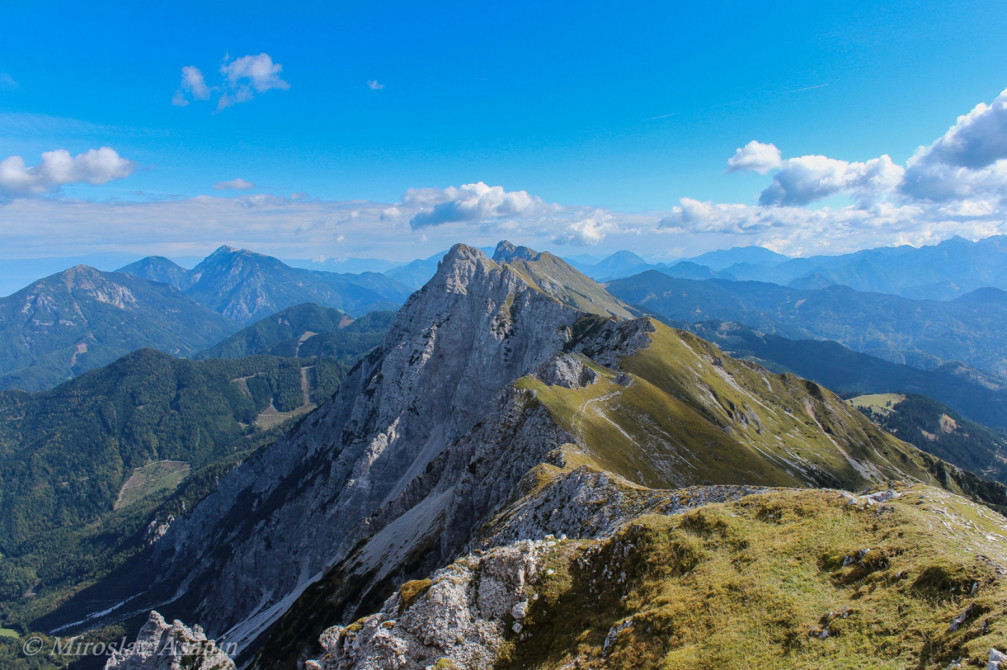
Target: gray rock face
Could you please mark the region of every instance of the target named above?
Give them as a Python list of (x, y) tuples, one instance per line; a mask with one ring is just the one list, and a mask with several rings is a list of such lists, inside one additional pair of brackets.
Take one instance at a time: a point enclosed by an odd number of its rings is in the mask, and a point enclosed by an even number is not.
[[(229, 475), (189, 518), (178, 520), (153, 548), (151, 560), (159, 575), (152, 591), (182, 607), (183, 616), (207, 622), (213, 635), (245, 646), (286, 610), (307, 585), (344, 558), (368, 535), (367, 565), (394, 565), (425, 534), (448, 528), (438, 542), (455, 547), (466, 539), (469, 526), (511, 492), (510, 489), (528, 468), (539, 461), (557, 430), (544, 412), (523, 412), (527, 400), (522, 393), (507, 386), (561, 349), (569, 339), (572, 324), (583, 314), (544, 295), (517, 273), (460, 244), (443, 260), (433, 281), (415, 294), (399, 312), (385, 343), (350, 373), (334, 401), (309, 416), (295, 433), (255, 455)], [(470, 468), (481, 452), (498, 446), (501, 429), (519, 444), (534, 442), (536, 462), (516, 457), (505, 463), (484, 459)]]
[(147, 622), (140, 630), (136, 641), (126, 649), (114, 652), (105, 665), (105, 670), (198, 670), (233, 670), (235, 665), (229, 656), (214, 641), (207, 638), (199, 626), (189, 628), (176, 619), (171, 625), (156, 611), (152, 611)]
[(339, 626), (326, 630), (321, 639), (325, 655), (321, 660), (308, 662), (307, 666), (329, 670), (419, 670), (439, 662), (450, 667), (478, 670), (491, 668), (508, 629), (519, 631), (533, 593), (533, 584), (541, 569), (541, 555), (548, 542), (524, 541), (477, 556), (470, 555), (435, 573), (430, 582), (413, 585), (416, 590), (427, 587), (410, 603), (400, 591), (386, 600), (380, 612), (348, 627)]

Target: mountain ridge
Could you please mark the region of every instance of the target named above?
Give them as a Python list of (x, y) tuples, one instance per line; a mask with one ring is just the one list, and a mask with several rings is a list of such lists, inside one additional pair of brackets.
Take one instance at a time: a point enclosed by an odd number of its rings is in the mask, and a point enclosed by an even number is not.
[[(472, 247), (457, 245), (442, 259), (434, 278), (405, 302), (381, 345), (350, 371), (333, 400), (306, 417), (290, 434), (249, 457), (188, 515), (176, 520), (136, 564), (86, 590), (45, 621), (54, 628), (100, 613), (95, 623), (152, 608), (205, 626), (209, 636), (240, 648), (240, 662), (263, 668), (294, 667), (326, 627), (370, 613), (405, 580), (421, 577), (449, 563), (469, 543), (543, 530), (539, 522), (515, 508), (528, 495), (578, 497), (591, 489), (621, 499), (640, 491), (696, 485), (859, 486), (907, 477), (971, 494), (977, 491), (976, 478), (883, 433), (858, 412), (819, 385), (731, 359), (697, 337), (648, 319), (616, 319), (591, 281), (551, 255), (505, 247), (498, 263)], [(607, 507), (580, 504), (569, 511), (575, 518), (604, 517)], [(502, 516), (508, 520), (493, 535), (483, 532)], [(577, 280), (572, 289), (556, 282)]]

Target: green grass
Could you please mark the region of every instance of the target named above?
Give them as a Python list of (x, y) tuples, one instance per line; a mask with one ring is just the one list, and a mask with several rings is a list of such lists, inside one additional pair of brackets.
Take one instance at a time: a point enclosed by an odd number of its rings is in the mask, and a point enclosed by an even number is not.
[[(1007, 645), (1007, 588), (992, 562), (1007, 561), (1006, 551), (990, 533), (1007, 534), (1007, 522), (988, 510), (941, 490), (918, 485), (901, 488), (902, 496), (880, 508), (849, 505), (847, 495), (825, 490), (780, 490), (730, 503), (709, 505), (678, 516), (642, 516), (628, 523), (610, 540), (560, 543), (546, 561), (553, 572), (533, 587), (539, 595), (524, 622), (523, 636), (510, 639), (498, 668), (659, 668), (663, 669), (832, 668), (943, 668), (960, 657), (966, 667), (984, 667), (989, 648)], [(608, 631), (630, 617), (633, 623), (617, 635), (607, 654), (601, 653)], [(950, 621), (971, 606), (971, 613), (958, 631), (949, 631)]]
[(311, 402), (286, 412), (281, 412), (271, 405), (261, 412), (256, 418), (254, 423), (256, 427), (262, 430), (269, 430), (293, 418), (304, 415), (314, 410), (317, 406)]
[(0, 637), (17, 639), (20, 638), (20, 634), (16, 631), (11, 629), (5, 628), (0, 627)]
[(615, 373), (584, 359), (585, 363), (602, 372), (599, 380), (584, 388), (550, 387), (531, 375), (518, 381), (517, 386), (532, 391), (560, 425), (577, 437), (594, 464), (644, 486), (661, 488), (720, 483), (861, 488), (872, 480), (913, 478), (936, 483), (925, 458), (916, 450), (873, 426), (864, 416), (829, 391), (789, 374), (777, 376), (758, 366), (733, 360), (696, 336), (654, 322), (650, 345), (618, 362), (630, 383), (615, 383)]
[(114, 507), (116, 511), (126, 508), (150, 496), (163, 492), (174, 491), (191, 470), (188, 463), (180, 461), (157, 461), (135, 469), (127, 481), (123, 484)]
[(866, 394), (851, 398), (848, 402), (858, 409), (869, 409), (879, 413), (885, 415), (891, 412), (893, 406), (905, 400), (906, 396), (894, 393), (882, 393), (880, 394)]

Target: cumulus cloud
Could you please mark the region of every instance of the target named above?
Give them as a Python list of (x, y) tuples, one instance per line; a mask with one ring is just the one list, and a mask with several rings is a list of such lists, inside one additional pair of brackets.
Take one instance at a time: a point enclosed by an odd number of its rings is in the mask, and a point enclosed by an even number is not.
[(57, 191), (62, 185), (74, 183), (102, 184), (127, 177), (133, 173), (135, 166), (133, 162), (123, 158), (114, 150), (107, 146), (74, 156), (63, 148), (43, 153), (41, 163), (28, 167), (21, 156), (11, 156), (0, 162), (0, 194), (9, 197), (23, 197)]
[(219, 190), (235, 189), (238, 190), (249, 189), (254, 188), (255, 184), (242, 178), (237, 178), (232, 180), (219, 182), (214, 185), (214, 189)]
[(967, 114), (960, 116), (955, 124), (940, 138), (930, 146), (920, 151), (916, 160), (972, 169), (984, 168), (1002, 159), (1007, 158), (1007, 90), (1003, 90), (990, 105), (981, 102)]
[(291, 86), (279, 76), (283, 66), (274, 62), (268, 53), (261, 53), (257, 55), (247, 55), (225, 63), (220, 69), (221, 74), (225, 77), (227, 92), (223, 94), (218, 102), (218, 111), (231, 105), (249, 101), (258, 93), (263, 93), (272, 89), (287, 90)]
[(905, 177), (900, 187), (901, 193), (910, 198), (939, 202), (958, 199), (995, 196), (1001, 198), (1007, 197), (1007, 89), (990, 104), (981, 103), (968, 113), (959, 117), (954, 125), (931, 145), (919, 148), (908, 162)]
[(178, 106), (187, 106), (191, 100), (207, 101), (211, 99), (215, 93), (220, 93), (217, 103), (217, 112), (235, 104), (250, 101), (257, 95), (273, 89), (285, 90), (290, 88), (290, 84), (281, 78), (282, 65), (275, 63), (267, 52), (256, 55), (248, 55), (232, 59), (226, 56), (224, 64), (218, 69), (221, 77), (218, 85), (210, 86), (199, 68), (190, 65), (182, 68), (182, 81), (172, 100), (172, 104)]
[(381, 90), (384, 88), (384, 84), (380, 84), (378, 80), (371, 80), (367, 81), (368, 87), (372, 90)]
[(905, 169), (894, 163), (888, 155), (862, 162), (849, 162), (818, 155), (810, 155), (788, 159), (782, 162), (780, 169), (774, 176), (772, 184), (761, 193), (759, 203), (763, 205), (803, 205), (841, 193), (849, 195), (862, 205), (868, 205), (892, 191), (901, 182)]
[(480, 221), (510, 217), (522, 217), (544, 212), (553, 208), (537, 197), (529, 195), (525, 190), (509, 192), (500, 186), (488, 186), (483, 181), (444, 189), (409, 189), (402, 200), (404, 204), (420, 208), (419, 212), (410, 219), (410, 226), (415, 229), (449, 223)]
[(619, 227), (611, 214), (602, 210), (596, 210), (589, 216), (579, 218), (569, 223), (561, 234), (555, 237), (553, 241), (559, 244), (568, 244), (582, 246), (595, 246), (604, 240), (608, 234), (617, 231)]
[(184, 66), (182, 69), (182, 75), (180, 87), (176, 92), (172, 100), (172, 104), (178, 106), (185, 106), (189, 104), (189, 97), (198, 100), (208, 100), (211, 96), (211, 90), (206, 84), (205, 79), (201, 71), (194, 66)]
[(728, 160), (727, 165), (728, 172), (739, 171), (753, 171), (761, 174), (765, 174), (781, 165), (781, 154), (779, 149), (772, 143), (767, 144), (752, 140), (742, 148), (738, 148), (733, 156)]

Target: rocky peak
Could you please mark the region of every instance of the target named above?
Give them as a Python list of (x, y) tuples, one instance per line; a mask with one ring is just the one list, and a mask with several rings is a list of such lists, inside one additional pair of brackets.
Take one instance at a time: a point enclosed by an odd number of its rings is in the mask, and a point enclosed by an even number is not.
[[(435, 533), (445, 511), (454, 503), (450, 488), (466, 474), (466, 461), (440, 474), (445, 486), (426, 500), (417, 500), (417, 492), (441, 457), (493, 408), (499, 392), (566, 346), (573, 326), (585, 313), (546, 294), (508, 265), (497, 264), (476, 248), (456, 244), (443, 259), (434, 278), (410, 298), (396, 316), (385, 342), (350, 373), (333, 400), (306, 419), (295, 433), (256, 454), (229, 475), (214, 494), (185, 519), (178, 520), (153, 549), (165, 590), (187, 592), (179, 615), (207, 623), (215, 637), (227, 630), (227, 640), (244, 645), (256, 637), (324, 570), (342, 560), (369, 535), (372, 555), (362, 564), (379, 573), (398, 569), (425, 534)], [(385, 527), (408, 527), (390, 546), (375, 538)]]
[(499, 242), (494, 253), (493, 260), (499, 263), (508, 263), (516, 259), (532, 261), (536, 260), (540, 257), (540, 253), (524, 246), (516, 246), (510, 242), (505, 240)]

